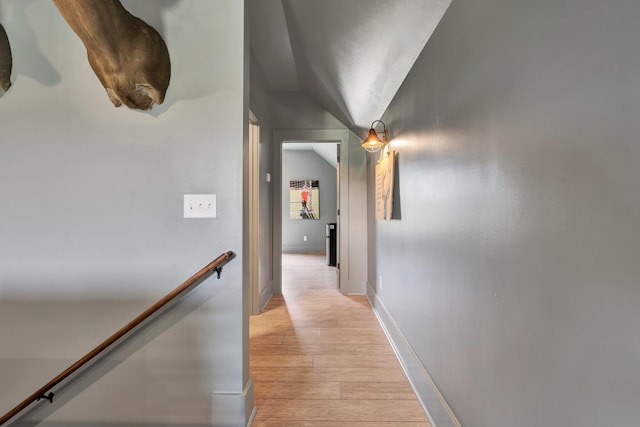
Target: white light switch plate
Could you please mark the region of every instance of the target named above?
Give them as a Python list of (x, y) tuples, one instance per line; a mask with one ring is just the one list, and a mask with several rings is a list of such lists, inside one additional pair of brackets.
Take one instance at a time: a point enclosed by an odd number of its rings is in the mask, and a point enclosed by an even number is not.
[(216, 218), (216, 194), (184, 194), (184, 218)]

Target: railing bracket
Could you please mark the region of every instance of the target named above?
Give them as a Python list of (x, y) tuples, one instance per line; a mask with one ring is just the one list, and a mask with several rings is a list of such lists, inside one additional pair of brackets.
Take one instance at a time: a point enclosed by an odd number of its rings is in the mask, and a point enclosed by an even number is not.
[(221, 278), (222, 268), (223, 267), (217, 267), (213, 269), (217, 274), (217, 278), (219, 279)]
[(53, 402), (54, 393), (52, 392), (48, 393), (50, 394), (43, 395), (38, 398), (37, 399), (38, 402), (41, 399), (45, 399), (49, 401), (50, 403), (54, 403)]

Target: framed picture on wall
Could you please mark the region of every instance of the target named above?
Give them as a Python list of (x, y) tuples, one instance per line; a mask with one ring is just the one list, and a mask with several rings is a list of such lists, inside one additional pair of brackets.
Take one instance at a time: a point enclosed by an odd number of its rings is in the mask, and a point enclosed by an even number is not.
[(289, 194), (290, 198), (290, 219), (319, 219), (320, 216), (319, 211), (319, 180), (308, 179), (306, 180), (290, 180), (290, 190)]
[(388, 150), (381, 160), (375, 167), (375, 185), (376, 215), (376, 219), (388, 220), (392, 219), (393, 209), (393, 195), (395, 168), (396, 152)]

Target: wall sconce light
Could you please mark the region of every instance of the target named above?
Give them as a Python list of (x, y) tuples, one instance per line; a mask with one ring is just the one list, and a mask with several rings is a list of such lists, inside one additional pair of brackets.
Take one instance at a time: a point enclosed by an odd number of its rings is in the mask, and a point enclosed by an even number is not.
[[(377, 152), (389, 142), (388, 134), (385, 123), (380, 120), (375, 120), (371, 125), (368, 136), (365, 140), (361, 145), (366, 151), (373, 153)], [(376, 131), (374, 126), (378, 123), (382, 124), (382, 131)], [(377, 135), (382, 134), (382, 139)]]

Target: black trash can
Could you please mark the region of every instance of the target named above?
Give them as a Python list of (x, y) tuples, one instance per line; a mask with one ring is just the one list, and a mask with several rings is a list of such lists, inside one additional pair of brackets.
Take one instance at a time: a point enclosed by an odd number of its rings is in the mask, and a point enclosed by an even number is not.
[(337, 223), (326, 223), (326, 261), (328, 266), (337, 266)]

